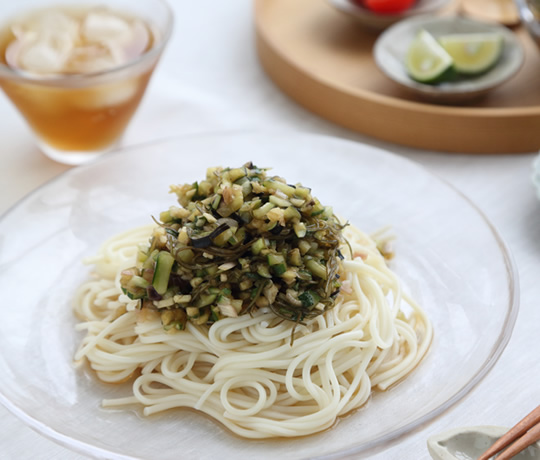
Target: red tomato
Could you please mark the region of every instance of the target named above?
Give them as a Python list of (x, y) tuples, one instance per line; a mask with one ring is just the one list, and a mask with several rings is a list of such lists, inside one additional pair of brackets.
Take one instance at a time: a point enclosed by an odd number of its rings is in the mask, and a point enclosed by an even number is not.
[(360, 1), (356, 0), (356, 2), (361, 4), (368, 9), (374, 12), (384, 14), (396, 14), (404, 11), (411, 7), (414, 4), (415, 0), (364, 0)]

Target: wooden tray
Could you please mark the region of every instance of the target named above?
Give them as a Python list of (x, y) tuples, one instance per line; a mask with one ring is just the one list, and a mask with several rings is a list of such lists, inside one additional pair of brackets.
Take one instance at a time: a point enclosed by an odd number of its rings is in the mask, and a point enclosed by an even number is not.
[(384, 140), (403, 145), (439, 151), (471, 153), (512, 153), (537, 151), (540, 147), (540, 52), (523, 29), (515, 29), (525, 49), (525, 64), (516, 76), (481, 100), (468, 105), (446, 106), (427, 103), (417, 99), (391, 81), (378, 70), (372, 57), (372, 48), (378, 34), (364, 29), (347, 16), (336, 10), (325, 0), (255, 0), (255, 18), (259, 58), (266, 72), (285, 93), (311, 111), (331, 121), (348, 128)]

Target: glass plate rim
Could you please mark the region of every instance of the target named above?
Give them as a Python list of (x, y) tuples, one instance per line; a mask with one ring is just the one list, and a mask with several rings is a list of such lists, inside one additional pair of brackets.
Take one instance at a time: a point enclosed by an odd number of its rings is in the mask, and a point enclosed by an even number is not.
[[(420, 163), (386, 149), (341, 137), (323, 134), (301, 131), (269, 130), (230, 130), (224, 131), (200, 132), (162, 138), (118, 148), (86, 164), (69, 169), (48, 180), (20, 198), (0, 216), (0, 224), (22, 204), (53, 184), (94, 165), (107, 162), (111, 156), (129, 155), (131, 151), (155, 145), (163, 145), (187, 139), (208, 137), (261, 136), (283, 136), (301, 138), (314, 138), (353, 145), (368, 149), (379, 155), (385, 155), (416, 166), (425, 174), (431, 176), (454, 193), (480, 217), (493, 236), (501, 252), (506, 270), (509, 298), (505, 319), (501, 326), (495, 345), (482, 365), (474, 374), (472, 378), (444, 403), (399, 429), (393, 430), (371, 442), (360, 446), (352, 446), (346, 449), (310, 458), (314, 460), (324, 460), (342, 458), (356, 454), (368, 455), (383, 450), (385, 443), (398, 441), (433, 422), (437, 418), (452, 408), (474, 389), (492, 369), (504, 351), (511, 337), (519, 311), (519, 275), (513, 255), (499, 231), (482, 210), (471, 199), (452, 184)], [(109, 449), (105, 449), (84, 441), (76, 439), (51, 428), (45, 423), (31, 416), (5, 396), (0, 386), (0, 403), (30, 428), (50, 440), (72, 451), (98, 458), (111, 458), (123, 460), (136, 460), (139, 458)]]

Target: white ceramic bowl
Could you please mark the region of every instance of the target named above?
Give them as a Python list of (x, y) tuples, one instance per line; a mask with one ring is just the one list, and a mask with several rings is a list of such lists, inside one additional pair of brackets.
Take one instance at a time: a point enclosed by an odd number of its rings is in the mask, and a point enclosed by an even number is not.
[(417, 0), (412, 7), (398, 14), (383, 14), (375, 13), (349, 0), (328, 0), (334, 7), (358, 21), (359, 24), (375, 30), (382, 30), (395, 23), (403, 19), (414, 16), (435, 13), (449, 4), (451, 0)]
[[(459, 103), (480, 97), (507, 81), (518, 72), (524, 62), (524, 51), (515, 34), (505, 27), (492, 23), (487, 23), (459, 17), (443, 17), (424, 16), (408, 19), (400, 22), (387, 29), (377, 40), (374, 47), (374, 57), (377, 65), (384, 74), (398, 84), (416, 95), (434, 102), (451, 103)], [(405, 65), (405, 57), (410, 44), (421, 29), (425, 29), (435, 37), (448, 34), (461, 33), (488, 33), (495, 32), (501, 34), (504, 44), (502, 55), (497, 65), (487, 72), (478, 76), (460, 80), (441, 83), (434, 85), (416, 82), (408, 75)]]

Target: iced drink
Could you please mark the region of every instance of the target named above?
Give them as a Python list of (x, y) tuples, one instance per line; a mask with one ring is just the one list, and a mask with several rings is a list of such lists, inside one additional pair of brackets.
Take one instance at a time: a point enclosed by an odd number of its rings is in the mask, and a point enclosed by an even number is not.
[(121, 136), (138, 106), (170, 30), (162, 27), (143, 17), (106, 6), (93, 7), (62, 7), (43, 9), (21, 15), (6, 25), (0, 33), (1, 87), (32, 127), (44, 152), (53, 158), (66, 163), (79, 164), (93, 158), (114, 146)]

